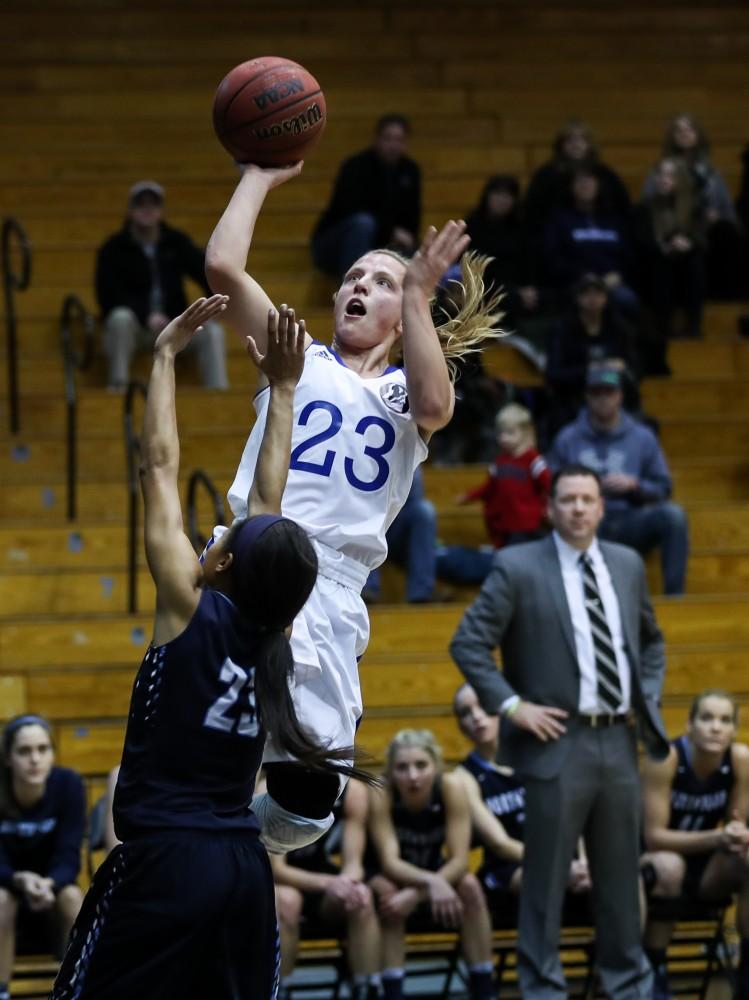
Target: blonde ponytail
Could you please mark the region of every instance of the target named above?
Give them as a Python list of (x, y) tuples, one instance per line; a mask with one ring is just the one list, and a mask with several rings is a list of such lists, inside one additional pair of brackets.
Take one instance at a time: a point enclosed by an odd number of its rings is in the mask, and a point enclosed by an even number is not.
[[(484, 283), (485, 272), (493, 258), (468, 251), (461, 259), (461, 280), (453, 279), (450, 284), (458, 287), (462, 294), (462, 303), (456, 315), (452, 316), (442, 306), (440, 310), (445, 318), (444, 322), (436, 325), (436, 330), (448, 368), (450, 378), (453, 383), (458, 373), (456, 361), (479, 349), (489, 340), (494, 340), (507, 335), (507, 331), (501, 329), (499, 325), (505, 314), (498, 308), (505, 294), (500, 290), (493, 290), (489, 296)], [(375, 252), (391, 256), (408, 268), (410, 260), (398, 252), (390, 249), (382, 249)]]
[(487, 296), (484, 281), (484, 274), (492, 258), (471, 252), (464, 254), (461, 263), (462, 281), (451, 282), (461, 287), (462, 303), (456, 315), (452, 316), (442, 309), (446, 321), (436, 327), (451, 380), (454, 381), (457, 374), (457, 360), (479, 349), (489, 340), (496, 340), (508, 333), (499, 327), (504, 314), (498, 308), (504, 296), (501, 291), (494, 290)]

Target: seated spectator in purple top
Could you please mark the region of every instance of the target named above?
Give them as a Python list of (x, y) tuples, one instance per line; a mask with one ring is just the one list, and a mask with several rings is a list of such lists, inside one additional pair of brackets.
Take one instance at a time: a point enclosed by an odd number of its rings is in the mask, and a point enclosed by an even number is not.
[(341, 277), (357, 259), (375, 248), (389, 247), (409, 256), (416, 250), (421, 214), (421, 178), (419, 166), (406, 155), (411, 123), (401, 114), (387, 114), (376, 123), (374, 141), (370, 147), (344, 161), (336, 179), (330, 201), (313, 231), (311, 245), (313, 261), (318, 268), (336, 277)]
[(666, 460), (656, 437), (650, 429), (623, 412), (621, 373), (605, 368), (592, 368), (587, 377), (586, 406), (575, 421), (561, 430), (555, 439), (547, 459), (552, 471), (571, 464), (582, 464), (595, 470), (601, 477), (606, 509), (599, 530), (600, 538), (631, 546), (644, 554), (656, 547), (660, 548), (664, 592), (671, 595), (682, 594), (685, 588), (688, 547), (688, 529), (686, 516), (682, 508), (671, 501), (672, 481)]
[(551, 283), (561, 290), (569, 289), (585, 273), (596, 274), (603, 278), (609, 291), (611, 304), (631, 316), (636, 316), (638, 309), (638, 298), (628, 283), (635, 262), (628, 218), (611, 209), (601, 191), (601, 185), (594, 170), (588, 167), (582, 167), (571, 176), (568, 205), (557, 210), (547, 224), (544, 239), (544, 252), (546, 272)]
[(550, 329), (545, 375), (549, 398), (548, 430), (552, 435), (576, 416), (585, 400), (586, 377), (589, 367), (594, 364), (615, 368), (622, 373), (625, 393), (625, 409), (632, 411), (639, 410), (639, 395), (637, 387), (638, 364), (634, 344), (634, 331), (615, 310), (609, 307), (609, 293), (604, 279), (594, 274), (586, 274), (575, 285), (573, 306), (560, 316)]
[(556, 210), (566, 206), (571, 176), (574, 172), (583, 167), (593, 170), (599, 183), (601, 195), (615, 214), (626, 218), (630, 208), (630, 200), (626, 187), (616, 172), (602, 162), (590, 128), (580, 119), (570, 119), (560, 130), (554, 140), (551, 159), (538, 168), (532, 177), (526, 193), (524, 211), (526, 221), (532, 232), (541, 236), (547, 223)]
[(705, 264), (705, 248), (707, 220), (703, 202), (696, 193), (685, 168), (678, 160), (667, 158), (658, 164), (653, 175), (654, 185), (642, 198), (635, 215), (636, 235), (640, 247), (644, 274), (644, 296), (651, 308), (664, 365), (668, 340), (676, 334), (675, 315), (682, 308), (684, 313), (683, 331), (690, 337), (700, 337), (706, 277)]
[(485, 285), (504, 292), (502, 304), (506, 328), (513, 328), (518, 319), (537, 312), (540, 304), (540, 293), (534, 278), (534, 264), (520, 208), (520, 189), (517, 177), (499, 173), (487, 181), (478, 204), (466, 217), (467, 232), (471, 238), (471, 250), (492, 258), (485, 273)]
[(0, 1000), (9, 1000), (8, 987), (18, 938), (19, 950), (62, 952), (82, 902), (82, 893), (76, 883), (86, 820), (85, 790), (81, 777), (72, 770), (54, 766), (54, 752), (49, 724), (40, 716), (24, 715), (10, 719), (3, 730), (0, 769)]
[[(663, 157), (680, 163), (690, 177), (694, 192), (701, 202), (707, 222), (707, 291), (710, 298), (734, 298), (740, 295), (746, 279), (742, 271), (743, 255), (743, 236), (739, 219), (726, 180), (710, 161), (709, 142), (705, 131), (692, 114), (680, 113), (667, 123), (662, 150)], [(658, 166), (646, 178), (642, 193), (643, 198), (651, 197), (658, 188)]]

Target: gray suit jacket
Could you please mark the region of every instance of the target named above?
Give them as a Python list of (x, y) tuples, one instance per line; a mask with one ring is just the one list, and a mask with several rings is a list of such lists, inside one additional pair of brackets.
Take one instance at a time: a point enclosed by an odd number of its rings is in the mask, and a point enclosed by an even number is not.
[[(552, 536), (539, 541), (510, 547), (498, 552), (480, 594), (465, 612), (449, 649), (460, 670), (476, 691), (484, 709), (496, 715), (502, 702), (515, 693), (532, 702), (568, 710), (567, 735), (546, 744), (506, 719), (502, 721), (500, 756), (524, 777), (553, 778), (562, 768), (570, 747), (569, 735), (577, 725), (580, 677), (572, 624), (557, 552)], [(634, 550), (617, 544), (599, 542), (619, 603), (626, 650), (632, 673), (631, 699), (641, 737), (650, 756), (663, 759), (670, 749), (658, 706), (665, 672), (664, 642), (649, 597), (642, 560)], [(493, 651), (501, 649), (502, 669), (498, 670)]]

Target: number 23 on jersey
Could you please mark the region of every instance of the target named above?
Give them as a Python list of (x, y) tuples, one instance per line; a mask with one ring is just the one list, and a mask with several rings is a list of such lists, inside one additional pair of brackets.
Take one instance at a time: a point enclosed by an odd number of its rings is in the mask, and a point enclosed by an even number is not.
[[(372, 415), (362, 417), (355, 426), (354, 433), (363, 437), (361, 452), (375, 464), (369, 471), (374, 473), (373, 478), (361, 478), (357, 471), (365, 475), (360, 456), (343, 456), (344, 475), (351, 486), (364, 492), (373, 492), (381, 488), (388, 479), (390, 468), (385, 457), (394, 447), (396, 436), (393, 426), (385, 419)], [(335, 463), (338, 459), (338, 453), (333, 448), (327, 449), (319, 461), (311, 461), (302, 457), (310, 449), (336, 437), (341, 430), (344, 419), (342, 411), (333, 403), (322, 400), (315, 400), (306, 404), (299, 415), (298, 422), (299, 426), (306, 426), (315, 411), (323, 411), (329, 415), (329, 425), (309, 437), (294, 448), (291, 454), (289, 469), (329, 477)], [(370, 428), (376, 428), (376, 436), (382, 440), (368, 443), (366, 436)]]
[[(221, 682), (229, 685), (228, 689), (208, 708), (204, 720), (204, 726), (227, 733), (235, 731), (239, 736), (254, 737), (258, 735), (259, 729), (254, 692), (254, 669), (248, 671), (240, 667), (231, 660), (227, 658), (222, 665), (219, 677)], [(237, 715), (233, 710), (241, 698), (244, 710)]]

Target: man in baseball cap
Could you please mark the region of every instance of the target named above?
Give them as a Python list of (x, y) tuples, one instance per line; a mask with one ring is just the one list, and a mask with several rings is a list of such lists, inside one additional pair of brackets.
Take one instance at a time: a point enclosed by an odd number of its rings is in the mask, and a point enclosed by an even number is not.
[(586, 404), (576, 419), (557, 434), (547, 459), (552, 471), (570, 464), (585, 464), (600, 474), (605, 504), (605, 513), (599, 529), (600, 538), (631, 546), (644, 554), (655, 548), (660, 549), (664, 593), (674, 595), (684, 593), (688, 553), (688, 526), (684, 510), (671, 500), (672, 482), (667, 462), (657, 438), (652, 430), (625, 412), (622, 406), (622, 373), (614, 367), (602, 365), (589, 367), (586, 377)]
[[(129, 379), (131, 360), (136, 350), (150, 350), (156, 338), (169, 321), (187, 308), (184, 280), (187, 276), (203, 287), (207, 295), (211, 294), (204, 276), (204, 251), (193, 242), (188, 235), (167, 225), (163, 218), (165, 195), (163, 186), (153, 179), (144, 179), (132, 185), (127, 194), (127, 213), (123, 227), (99, 248), (96, 265), (96, 293), (104, 324), (104, 347), (109, 361), (108, 386), (112, 391), (124, 391)], [(196, 353), (204, 386), (223, 390), (228, 387), (223, 328), (216, 321), (209, 321), (193, 339), (189, 349)]]

